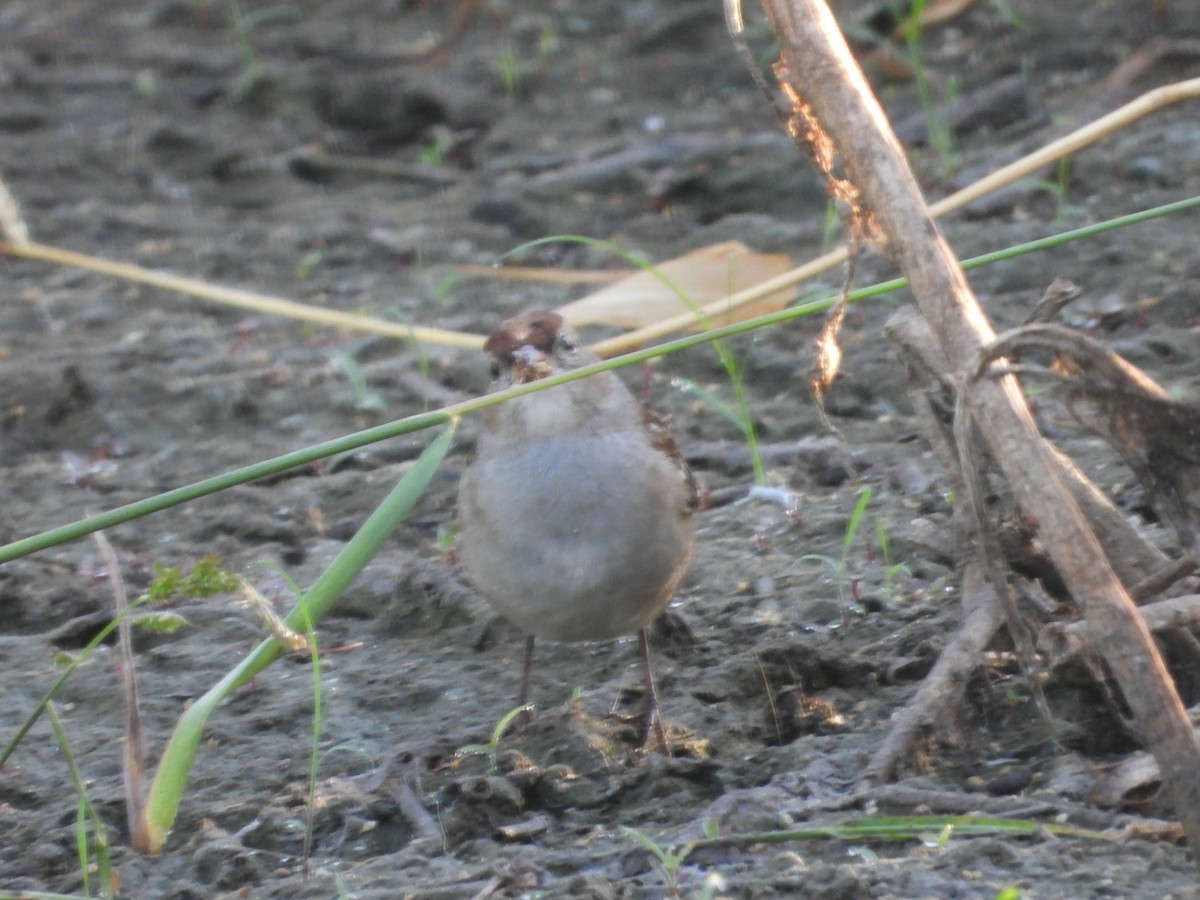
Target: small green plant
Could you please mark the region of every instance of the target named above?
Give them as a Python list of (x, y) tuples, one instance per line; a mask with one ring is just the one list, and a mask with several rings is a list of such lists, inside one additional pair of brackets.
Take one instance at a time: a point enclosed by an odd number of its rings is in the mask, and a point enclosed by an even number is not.
[(680, 869), (693, 848), (691, 844), (680, 847), (672, 845), (664, 847), (636, 829), (626, 827), (622, 830), (637, 841), (649, 852), (651, 865), (663, 883), (667, 897), (680, 897), (678, 874)]
[(220, 567), (220, 558), (215, 555), (208, 555), (196, 564), (187, 574), (181, 569), (156, 563), (153, 568), (153, 580), (145, 592), (145, 599), (152, 603), (160, 605), (177, 598), (202, 598), (240, 590), (242, 582), (236, 575)]
[(160, 86), (155, 72), (151, 69), (142, 69), (134, 78), (134, 91), (138, 98), (144, 101), (152, 101), (157, 97), (160, 91)]
[(922, 18), (926, 5), (926, 0), (914, 0), (906, 16), (902, 17), (901, 27), (905, 42), (907, 54), (925, 117), (929, 142), (939, 160), (943, 175), (950, 175), (956, 164), (953, 130), (948, 119), (948, 110), (958, 91), (957, 78), (950, 79), (940, 98), (935, 98), (933, 88), (923, 61), (921, 48)]
[(954, 831), (954, 825), (951, 823), (946, 823), (939, 828), (936, 832), (924, 832), (919, 835), (920, 839), (925, 846), (934, 849), (942, 850), (948, 846)]
[(242, 53), (244, 66), (243, 71), (234, 82), (229, 91), (230, 97), (236, 101), (244, 99), (265, 81), (265, 70), (256, 52), (251, 35), (253, 29), (261, 17), (258, 13), (244, 15), (238, 0), (230, 0), (230, 27)]
[(822, 227), (821, 248), (822, 252), (827, 252), (836, 245), (840, 229), (841, 222), (836, 203), (833, 199), (829, 199), (826, 204)]
[(995, 9), (1000, 18), (1004, 23), (1016, 28), (1023, 30), (1027, 30), (1029, 28), (1028, 24), (1013, 11), (1007, 0), (991, 0), (991, 4)]
[(444, 165), (446, 152), (453, 146), (454, 138), (450, 131), (446, 129), (438, 129), (432, 141), (420, 151), (418, 158), (421, 163), (427, 165)]
[(167, 610), (160, 610), (134, 614), (131, 619), (132, 624), (149, 632), (160, 634), (171, 634), (179, 630), (189, 622), (179, 613)]
[(807, 554), (800, 558), (804, 561), (816, 561), (826, 564), (834, 570), (839, 600), (844, 611), (847, 607), (846, 584), (850, 552), (859, 530), (867, 508), (873, 496), (873, 488), (863, 487), (857, 492), (858, 499), (849, 519), (843, 537), (841, 557), (835, 560), (827, 556), (816, 554)]
[(303, 256), (296, 266), (295, 273), (297, 280), (306, 280), (324, 263), (326, 255), (324, 250), (317, 249), (310, 252)]
[(518, 94), (520, 89), (521, 75), (521, 60), (515, 49), (508, 47), (501, 51), (496, 60), (496, 70), (506, 97), (513, 100)]
[(229, 90), (229, 97), (235, 101), (245, 100), (268, 84), (270, 78), (256, 51), (253, 40), (253, 33), (256, 28), (275, 23), (293, 20), (299, 15), (298, 8), (290, 4), (282, 4), (256, 9), (248, 13), (243, 13), (239, 0), (230, 0), (229, 9), (230, 28), (243, 56), (244, 68)]
[(911, 576), (911, 571), (905, 563), (896, 563), (892, 561), (890, 541), (886, 526), (881, 518), (875, 517), (875, 530), (876, 538), (885, 567), (885, 581), (886, 591), (889, 601), (894, 600), (895, 580), (898, 575)]
[(84, 782), (70, 747), (66, 733), (53, 702), (46, 702), (45, 711), (54, 731), (62, 755), (79, 798), (76, 814), (75, 836), (84, 896), (91, 897), (91, 877), (94, 855), (100, 897), (112, 898), (114, 881), (110, 862), (108, 833), (105, 825), (90, 802)]
[(1074, 208), (1067, 200), (1073, 163), (1073, 156), (1067, 155), (1059, 159), (1056, 169), (1056, 174), (1054, 180), (1042, 179), (1037, 179), (1030, 182), (1036, 190), (1043, 192), (1051, 197), (1055, 205), (1054, 221), (1058, 222), (1064, 220)]
[[(688, 378), (678, 376), (671, 379), (671, 387), (698, 398), (714, 409), (740, 433), (752, 450), (757, 450), (758, 434), (748, 404), (740, 402), (734, 406), (703, 386)], [(756, 452), (752, 456), (755, 466), (755, 484), (766, 484), (767, 474), (763, 468), (761, 455)], [(725, 370), (731, 379), (744, 384), (745, 380), (742, 368), (737, 361), (731, 358), (732, 370)]]
[(378, 411), (386, 408), (386, 402), (381, 394), (369, 389), (366, 376), (356, 359), (348, 353), (339, 352), (332, 355), (332, 361), (338, 365), (350, 384), (355, 398), (354, 404), (356, 409), (364, 411)]
[(457, 522), (439, 526), (436, 535), (435, 544), (435, 548), (439, 555), (443, 557), (449, 556), (454, 549), (459, 531)]
[(550, 56), (558, 51), (561, 45), (561, 39), (558, 31), (551, 24), (545, 24), (539, 32), (537, 43), (537, 53), (539, 57), (545, 57)]
[(438, 278), (434, 288), (434, 296), (440, 300), (445, 300), (452, 297), (458, 284), (459, 278), (458, 273), (453, 271), (449, 271)]
[(525, 704), (509, 711), (499, 720), (493, 729), (490, 739), (487, 744), (472, 744), (464, 746), (457, 751), (456, 756), (461, 757), (478, 755), (487, 757), (488, 761), (487, 774), (492, 775), (498, 771), (499, 742), (507, 730), (516, 718), (533, 710), (533, 704)]

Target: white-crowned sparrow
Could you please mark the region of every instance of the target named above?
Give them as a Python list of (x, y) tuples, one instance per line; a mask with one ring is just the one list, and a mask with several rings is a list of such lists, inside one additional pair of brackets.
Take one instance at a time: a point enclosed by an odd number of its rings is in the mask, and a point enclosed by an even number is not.
[[(487, 410), (474, 461), (464, 473), (459, 487), (460, 555), (469, 579), (499, 614), (529, 633), (522, 679), (520, 704), (526, 701), (535, 635), (558, 641), (605, 641), (637, 631), (646, 681), (645, 738), (647, 746), (667, 746), (655, 695), (645, 627), (664, 610), (688, 570), (694, 543), (693, 513), (697, 495), (692, 475), (660, 420), (612, 373), (606, 372), (509, 401)], [(530, 312), (507, 320), (492, 332), (484, 346), (492, 360), (493, 390), (529, 382), (597, 361), (565, 328), (562, 317), (552, 312)]]

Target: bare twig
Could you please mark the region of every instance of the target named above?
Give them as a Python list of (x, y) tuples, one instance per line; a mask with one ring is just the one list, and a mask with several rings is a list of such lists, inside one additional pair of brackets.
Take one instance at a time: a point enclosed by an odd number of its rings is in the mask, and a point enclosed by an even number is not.
[[(1193, 849), (1200, 849), (1200, 747), (1151, 636), (1065, 484), (1059, 460), (1041, 438), (1014, 378), (977, 380), (971, 391), (970, 411), (1022, 509), (1037, 522), (1040, 537), (1073, 596), (1084, 608), (1096, 646), (1100, 646), (1136, 717), (1140, 735), (1161, 765), (1164, 784)], [(936, 225), (882, 111), (852, 57), (828, 7), (820, 0), (763, 0), (780, 44), (787, 78), (811, 106), (842, 156), (848, 176), (858, 185), (911, 284), (913, 292), (955, 371), (975, 369), (980, 351), (995, 335), (953, 254)]]
[(147, 744), (144, 730), (141, 723), (136, 671), (132, 645), (131, 624), (127, 614), (129, 609), (128, 595), (116, 554), (103, 532), (95, 532), (93, 537), (105, 566), (114, 595), (114, 616), (118, 621), (118, 667), (125, 697), (126, 724), (122, 752), (122, 767), (128, 828), (132, 831), (140, 817), (145, 798), (144, 781)]
[(139, 266), (91, 256), (33, 242), (19, 243), (10, 239), (0, 242), (0, 254), (75, 267), (256, 312), (283, 317), (425, 343), (474, 349), (482, 348), (484, 336), (387, 321), (314, 306), (250, 291), (226, 287)]
[(975, 571), (964, 573), (964, 595), (968, 584), (981, 587), (986, 596), (975, 596), (971, 612), (943, 650), (918, 690), (897, 717), (895, 725), (874, 753), (859, 782), (861, 789), (882, 784), (895, 777), (899, 763), (906, 758), (922, 730), (946, 716), (947, 708), (960, 705), (964, 700), (963, 689), (969, 677), (980, 665), (983, 652), (1005, 620), (1004, 611), (990, 586), (983, 587), (982, 570), (975, 564), (967, 564)]

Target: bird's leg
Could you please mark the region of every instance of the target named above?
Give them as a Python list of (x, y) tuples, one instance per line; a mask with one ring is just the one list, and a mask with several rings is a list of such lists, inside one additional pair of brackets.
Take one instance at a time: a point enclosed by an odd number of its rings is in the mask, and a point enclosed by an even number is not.
[(644, 679), (643, 738), (643, 751), (656, 751), (666, 756), (670, 756), (670, 747), (666, 735), (660, 712), (652, 668), (649, 643), (646, 628), (642, 628), (638, 631), (638, 636)]
[(518, 702), (518, 706), (525, 708), (521, 715), (522, 721), (526, 724), (532, 723), (533, 717), (532, 710), (528, 706), (532, 668), (534, 655), (535, 635), (527, 635), (522, 670)]

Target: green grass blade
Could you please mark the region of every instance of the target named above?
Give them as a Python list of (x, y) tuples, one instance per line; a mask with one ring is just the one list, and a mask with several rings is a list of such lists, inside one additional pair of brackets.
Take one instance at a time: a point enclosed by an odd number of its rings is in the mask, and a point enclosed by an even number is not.
[[(282, 647), (275, 639), (266, 639), (181, 716), (160, 761), (140, 820), (134, 829), (133, 845), (144, 852), (157, 853), (162, 849), (175, 819), (206, 722), (218, 705), (231, 693), (257, 675), (280, 654)], [(293, 631), (303, 631), (321, 618), (387, 539), (421, 496), (451, 445), (454, 430), (452, 426), (434, 440), (404, 477), (373, 513), (283, 621)]]
[(447, 412), (439, 411), (411, 417), (358, 432), (247, 466), (139, 501), (0, 547), (0, 563), (156, 512), (260, 478), (269, 476), (386, 439), (448, 422), (451, 417)]
[(1126, 839), (1122, 833), (1079, 828), (1072, 826), (1021, 819), (965, 815), (961, 816), (931, 816), (875, 817), (822, 826), (706, 838), (695, 841), (693, 846), (724, 844), (786, 843), (796, 841), (827, 839), (852, 840), (923, 840), (929, 833), (950, 829), (953, 834), (973, 836), (990, 835), (1028, 836), (1045, 831), (1060, 837), (1084, 840), (1119, 841)]
[[(574, 380), (758, 329), (768, 327), (828, 309), (837, 299), (837, 294), (797, 304), (786, 309), (673, 340), (562, 374), (389, 423), (286, 454), (188, 485), (1, 546), (0, 564), (216, 492), (390, 438), (450, 422), (455, 417), (472, 413), (512, 398)], [(971, 269), (1147, 221), (1158, 217), (1180, 213), (1200, 207), (1200, 197), (1193, 197), (1101, 222), (965, 260), (962, 267)], [(907, 279), (897, 278), (850, 292), (849, 301), (856, 302), (907, 287)]]
[(873, 488), (868, 486), (859, 491), (859, 498), (852, 513), (845, 531), (842, 552), (843, 565), (847, 561), (867, 507), (873, 497)]
[(90, 897), (90, 856), (88, 844), (87, 825), (91, 823), (93, 836), (92, 843), (96, 850), (98, 879), (100, 883), (100, 896), (107, 898), (113, 897), (111, 872), (109, 864), (107, 829), (91, 804), (87, 794), (85, 782), (74, 758), (66, 732), (52, 702), (46, 704), (46, 712), (52, 726), (70, 777), (79, 797), (77, 806), (75, 836), (85, 896)]

